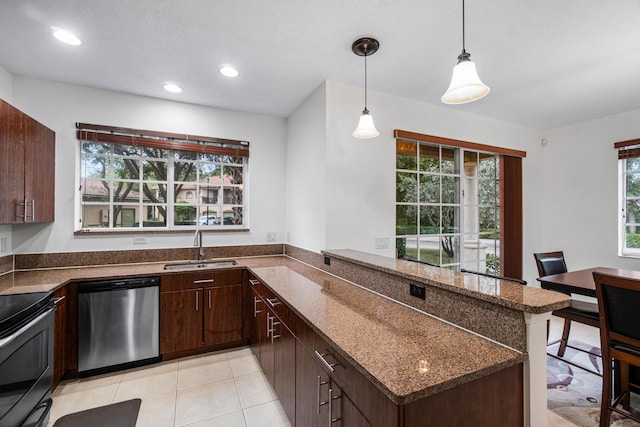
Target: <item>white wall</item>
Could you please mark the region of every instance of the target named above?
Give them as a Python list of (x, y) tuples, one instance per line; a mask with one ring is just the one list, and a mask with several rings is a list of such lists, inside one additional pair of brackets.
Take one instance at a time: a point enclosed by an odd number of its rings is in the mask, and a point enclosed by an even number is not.
[(326, 184), (328, 172), (326, 158), (327, 135), (326, 126), (326, 86), (324, 82), (305, 100), (287, 120), (286, 174), (287, 178), (287, 242), (293, 245), (317, 252), (326, 248), (326, 233), (327, 229), (326, 210)]
[[(5, 102), (12, 103), (12, 92), (13, 76), (8, 72), (4, 68), (0, 67), (0, 99), (4, 100)], [(0, 256), (10, 255), (12, 252), (12, 225), (0, 225), (0, 239), (7, 239), (7, 251), (3, 252), (0, 249)]]
[[(534, 201), (535, 208), (529, 216), (529, 222), (536, 231), (529, 236), (529, 253), (556, 250), (563, 250), (570, 270), (601, 266), (640, 270), (640, 259), (618, 257), (618, 171), (617, 150), (612, 146), (616, 142), (640, 138), (640, 109), (547, 132), (544, 136), (547, 140), (546, 146), (537, 145), (535, 167), (537, 171), (535, 182), (528, 186), (527, 198)], [(535, 265), (531, 256), (530, 263)]]
[(267, 232), (275, 232), (277, 241), (282, 242), (285, 238), (285, 160), (286, 124), (284, 119), (199, 106), (108, 91), (14, 76), (13, 81), (13, 104), (20, 109), (56, 132), (56, 219), (54, 224), (13, 226), (13, 245), (15, 253), (64, 252), (99, 250), (136, 249), (187, 247), (193, 244), (192, 233), (146, 234), (147, 244), (133, 246), (133, 235), (77, 236), (73, 234), (75, 200), (77, 193), (77, 141), (75, 135), (75, 123), (79, 122), (199, 135), (250, 141), (249, 180), (249, 218), (250, 232), (234, 232), (204, 233), (204, 246), (214, 246), (265, 243)]

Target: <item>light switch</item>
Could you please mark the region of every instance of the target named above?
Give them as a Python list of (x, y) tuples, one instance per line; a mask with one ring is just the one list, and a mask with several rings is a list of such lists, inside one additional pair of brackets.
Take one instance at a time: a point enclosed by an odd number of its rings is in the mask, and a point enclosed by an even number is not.
[(8, 240), (6, 237), (0, 239), (0, 252), (7, 252), (8, 250)]

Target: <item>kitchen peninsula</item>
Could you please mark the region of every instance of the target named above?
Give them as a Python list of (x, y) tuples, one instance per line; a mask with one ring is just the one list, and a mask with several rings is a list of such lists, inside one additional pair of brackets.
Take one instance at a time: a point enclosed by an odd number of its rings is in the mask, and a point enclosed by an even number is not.
[[(460, 312), (465, 313), (467, 303), (476, 300), (478, 318), (465, 320), (483, 323), (484, 309), (493, 310), (494, 323), (500, 323), (503, 311), (509, 325), (515, 311), (524, 319), (529, 315), (542, 315), (568, 303), (566, 296), (482, 277), (465, 275), (438, 269), (410, 273), (411, 264), (386, 258), (372, 260), (368, 255), (352, 251), (332, 251), (322, 255), (286, 248), (288, 256), (236, 257), (237, 266), (230, 268), (247, 270), (280, 304), (275, 312), (304, 349), (311, 350), (307, 337), (314, 333), (334, 351), (330, 363), (340, 363), (352, 370), (354, 376), (367, 381), (354, 382), (374, 385), (372, 393), (381, 395), (382, 401), (388, 403), (400, 425), (415, 425), (415, 419), (425, 420), (424, 408), (458, 408), (459, 415), (478, 416), (483, 411), (489, 414), (488, 425), (497, 425), (494, 420), (521, 420), (523, 425), (539, 425), (530, 422), (527, 381), (530, 353), (525, 335), (524, 348), (520, 348), (521, 339), (515, 341), (517, 345), (504, 345), (495, 337), (489, 340), (479, 334), (466, 331), (440, 319), (415, 311), (399, 296), (401, 304), (383, 296), (384, 273), (406, 282), (400, 293), (404, 293), (411, 279), (428, 287), (426, 302), (437, 305), (438, 300), (446, 301), (448, 292), (456, 293), (460, 302)], [(139, 264), (15, 271), (0, 276), (0, 292), (9, 293), (54, 290), (77, 281), (115, 277), (181, 274), (164, 270), (164, 261)], [(351, 385), (336, 379), (342, 388), (342, 392), (359, 407), (367, 403), (358, 401), (360, 392), (350, 391)], [(438, 308), (427, 305), (420, 310), (432, 314)], [(380, 266), (381, 261), (394, 264), (394, 268)], [(518, 336), (527, 334), (516, 328), (511, 332)], [(452, 306), (443, 306), (444, 311), (457, 311)], [(369, 275), (359, 275), (362, 268), (368, 269)], [(437, 416), (437, 411), (431, 410), (430, 416)], [(453, 421), (449, 412), (446, 419)], [(372, 425), (380, 425), (371, 419)], [(330, 259), (327, 267), (325, 257)]]

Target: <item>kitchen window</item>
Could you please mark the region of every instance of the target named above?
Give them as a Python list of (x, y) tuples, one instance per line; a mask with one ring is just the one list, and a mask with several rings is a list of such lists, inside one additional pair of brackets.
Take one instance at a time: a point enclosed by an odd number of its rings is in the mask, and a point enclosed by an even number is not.
[(615, 143), (613, 147), (618, 148), (619, 184), (619, 256), (640, 257), (640, 139)]
[[(476, 272), (520, 278), (522, 266), (522, 242), (521, 159), (525, 153), (513, 150), (401, 131), (396, 131), (396, 245), (397, 257), (421, 262), (459, 271), (463, 269)], [(505, 196), (512, 202), (505, 206), (502, 202)]]
[(81, 168), (79, 193), (80, 207), (79, 230), (86, 231), (169, 230), (201, 227), (225, 229), (247, 228), (247, 204), (244, 196), (245, 192), (249, 148), (247, 142), (110, 127), (97, 125), (77, 124)]

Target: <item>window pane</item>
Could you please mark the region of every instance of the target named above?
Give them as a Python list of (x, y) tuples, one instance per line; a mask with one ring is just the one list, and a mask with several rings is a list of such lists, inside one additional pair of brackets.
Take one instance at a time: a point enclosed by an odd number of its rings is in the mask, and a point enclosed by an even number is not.
[(186, 204), (175, 204), (174, 207), (174, 225), (180, 226), (183, 225), (197, 225), (197, 208), (194, 206)]
[(412, 235), (417, 234), (417, 211), (416, 206), (398, 205), (396, 208), (396, 235)]
[(110, 187), (108, 183), (103, 180), (91, 179), (84, 179), (82, 186), (82, 202), (109, 202), (110, 198)]
[(182, 151), (173, 151), (173, 158), (176, 160), (197, 160), (198, 158), (198, 153), (194, 152)]
[(458, 222), (459, 218), (458, 212), (460, 208), (452, 206), (442, 206), (442, 233), (457, 233), (460, 231)]
[(640, 200), (627, 200), (626, 205), (626, 223), (640, 222)]
[(396, 169), (413, 170), (417, 170), (417, 144), (415, 143), (403, 141), (396, 141)]
[(478, 182), (479, 188), (479, 204), (484, 205), (496, 205), (497, 203), (498, 187), (497, 189), (498, 182), (491, 180), (481, 180)]
[(464, 151), (464, 172), (465, 176), (471, 177), (475, 177), (477, 175), (478, 157), (478, 153), (469, 151)]
[(120, 228), (121, 227), (123, 228), (138, 227), (139, 223), (138, 212), (138, 206), (122, 205), (114, 205), (114, 210), (115, 222), (114, 227)]
[(140, 162), (134, 159), (113, 158), (111, 163), (112, 165), (113, 178), (138, 180), (140, 176)]
[(148, 203), (166, 203), (167, 197), (167, 185), (163, 183), (155, 183), (151, 182), (147, 183), (145, 181), (144, 186), (143, 202)]
[(440, 203), (440, 177), (437, 175), (426, 175), (420, 174), (420, 202), (425, 203)]
[(242, 167), (228, 166), (223, 167), (223, 173), (226, 179), (227, 183), (240, 185), (243, 184)]
[(626, 160), (626, 164), (627, 170), (630, 174), (631, 173), (640, 171), (640, 159), (636, 158), (631, 158)]
[(420, 205), (420, 234), (432, 234), (440, 232), (441, 223), (440, 218), (440, 206), (428, 206)]
[(626, 228), (626, 248), (640, 248), (640, 225), (633, 224), (635, 225), (628, 225)]
[(140, 151), (139, 147), (132, 146), (128, 145), (112, 145), (114, 153), (115, 154), (121, 156), (131, 156), (131, 157), (139, 155)]
[(130, 182), (116, 181), (114, 183), (113, 192), (114, 202), (126, 202), (135, 203), (140, 201), (139, 183)]
[(497, 179), (497, 165), (498, 157), (490, 154), (480, 153), (479, 155), (480, 159), (479, 174), (478, 172), (479, 177), (483, 178), (492, 179)]
[(175, 202), (179, 204), (184, 204), (195, 205), (198, 203), (197, 194), (197, 188), (196, 184), (190, 183), (186, 183), (182, 184), (174, 184), (174, 194)]
[(459, 174), (459, 169), (457, 165), (456, 157), (457, 149), (451, 148), (442, 147), (441, 152), (441, 172), (449, 174)]
[(168, 165), (166, 161), (160, 160), (146, 160), (143, 162), (144, 178), (146, 180), (167, 181), (168, 177)]
[(396, 172), (396, 201), (401, 203), (404, 202), (417, 202), (417, 174), (413, 173), (403, 172)]
[(166, 159), (168, 156), (168, 150), (163, 149), (159, 148), (146, 147), (142, 147), (142, 153), (146, 158), (153, 159)]
[(439, 147), (430, 145), (420, 144), (419, 147), (419, 156), (420, 171), (439, 173), (440, 171), (439, 151)]
[(627, 193), (627, 197), (640, 197), (640, 173), (629, 173), (627, 176), (626, 187)]
[(223, 204), (243, 204), (242, 195), (242, 189), (238, 187), (227, 187), (223, 189)]
[(188, 162), (176, 161), (174, 164), (174, 180), (176, 181), (195, 182), (197, 179), (197, 168), (196, 164), (192, 162)]
[(152, 205), (150, 206), (144, 206), (143, 209), (144, 214), (143, 223), (143, 228), (156, 227), (166, 227), (166, 205)]
[(109, 211), (109, 204), (97, 205), (88, 205), (84, 204), (82, 208), (82, 218), (83, 228), (102, 228), (109, 227), (109, 220), (110, 216)]
[(459, 183), (459, 178), (452, 176), (442, 176), (442, 203), (452, 204), (459, 203)]
[(109, 168), (109, 158), (105, 157), (83, 156), (82, 163), (82, 177), (99, 178), (105, 178), (107, 175), (107, 171)]
[(84, 141), (81, 145), (82, 152), (89, 154), (89, 153), (96, 154), (110, 154), (112, 146), (113, 145), (105, 143), (90, 141)]
[(480, 231), (485, 232), (491, 232), (497, 229), (496, 216), (496, 208), (487, 208), (481, 207), (483, 208), (479, 208), (479, 227)]

